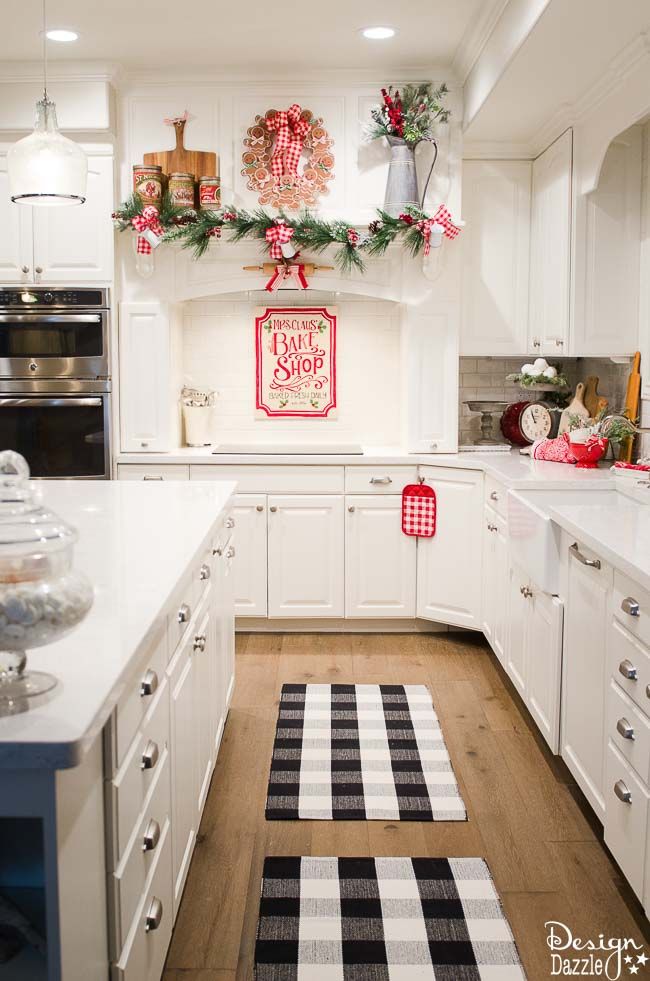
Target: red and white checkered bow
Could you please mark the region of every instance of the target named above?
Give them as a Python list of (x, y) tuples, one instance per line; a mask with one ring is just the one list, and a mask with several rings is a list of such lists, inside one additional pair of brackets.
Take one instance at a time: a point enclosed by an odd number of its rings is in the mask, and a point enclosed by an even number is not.
[(265, 289), (270, 292), (275, 292), (283, 282), (293, 279), (297, 287), (303, 290), (308, 289), (308, 282), (305, 275), (303, 264), (279, 265), (266, 284)]
[(274, 259), (281, 259), (285, 256), (281, 246), (290, 242), (294, 234), (294, 229), (287, 225), (280, 219), (277, 223), (267, 229), (265, 233), (266, 240), (270, 245), (269, 256)]
[(309, 131), (309, 123), (302, 119), (302, 110), (299, 104), (294, 104), (286, 111), (277, 111), (265, 121), (268, 129), (276, 133), (271, 162), (271, 173), (275, 178), (279, 178), (284, 174), (296, 176), (304, 141)]
[(441, 205), (433, 216), (433, 221), (443, 227), (445, 237), (453, 239), (458, 235), (461, 229), (452, 222), (451, 215), (445, 207)]
[(153, 248), (156, 248), (160, 243), (164, 234), (164, 231), (160, 223), (158, 209), (152, 205), (144, 207), (141, 214), (135, 216), (130, 220), (133, 227), (138, 233), (137, 245), (136, 250), (138, 254), (151, 254)]

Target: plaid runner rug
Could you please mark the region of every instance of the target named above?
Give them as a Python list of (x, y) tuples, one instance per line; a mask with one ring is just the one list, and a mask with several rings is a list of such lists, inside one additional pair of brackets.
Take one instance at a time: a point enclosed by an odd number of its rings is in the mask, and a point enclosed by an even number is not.
[(255, 958), (257, 981), (444, 981), (526, 981), (513, 938), (485, 861), (477, 858), (363, 858), (273, 857), (265, 860)]
[(467, 817), (431, 698), (425, 686), (406, 685), (285, 684), (282, 689), (266, 806), (266, 819), (464, 821)]

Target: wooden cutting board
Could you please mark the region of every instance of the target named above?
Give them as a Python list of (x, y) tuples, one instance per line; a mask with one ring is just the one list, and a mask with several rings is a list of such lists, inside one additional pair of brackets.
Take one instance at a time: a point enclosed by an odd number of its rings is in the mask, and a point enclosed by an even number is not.
[(184, 136), (185, 120), (178, 120), (173, 123), (176, 135), (176, 145), (173, 150), (145, 153), (143, 160), (144, 166), (161, 166), (163, 174), (168, 175), (175, 172), (192, 173), (197, 181), (201, 176), (219, 176), (217, 153), (186, 149), (184, 145)]
[(600, 398), (598, 394), (598, 386), (599, 380), (598, 376), (588, 376), (586, 379), (583, 400), (591, 418), (595, 418), (598, 411), (598, 405)]
[[(631, 372), (628, 379), (624, 413), (630, 420), (636, 423), (638, 418), (641, 383), (640, 366), (640, 352), (636, 352), (633, 361)], [(620, 460), (627, 462), (632, 462), (634, 440), (631, 436), (621, 444)]]

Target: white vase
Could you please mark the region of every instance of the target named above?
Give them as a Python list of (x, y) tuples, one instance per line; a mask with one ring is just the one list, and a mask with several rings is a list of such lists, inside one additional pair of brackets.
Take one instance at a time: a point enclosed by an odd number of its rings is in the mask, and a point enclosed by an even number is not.
[(183, 413), (185, 432), (185, 441), (188, 446), (194, 446), (199, 447), (211, 444), (210, 433), (210, 428), (212, 417), (212, 406), (193, 406), (183, 405)]

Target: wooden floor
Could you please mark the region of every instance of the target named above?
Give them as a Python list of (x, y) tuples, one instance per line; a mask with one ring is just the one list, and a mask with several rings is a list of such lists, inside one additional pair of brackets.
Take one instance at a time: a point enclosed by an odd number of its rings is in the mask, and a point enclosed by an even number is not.
[[(169, 953), (164, 981), (242, 981), (251, 979), (263, 858), (267, 855), (480, 856), (487, 860), (506, 910), (530, 981), (550, 978), (551, 963), (544, 922), (559, 919), (584, 938), (632, 937), (641, 944), (646, 924), (640, 909), (573, 795), (579, 796), (564, 766), (544, 750), (483, 638), (470, 634), (397, 635), (250, 635), (239, 635), (236, 690)], [(280, 689), (283, 682), (421, 683), (430, 689), (470, 818), (467, 823), (325, 822), (265, 822), (264, 806)]]

